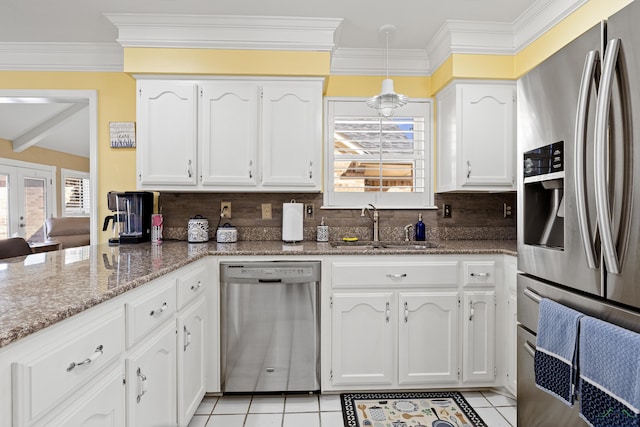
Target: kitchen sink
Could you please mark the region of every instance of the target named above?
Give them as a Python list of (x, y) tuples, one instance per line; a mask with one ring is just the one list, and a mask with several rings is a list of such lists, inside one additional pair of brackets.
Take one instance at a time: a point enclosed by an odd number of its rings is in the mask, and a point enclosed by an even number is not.
[(404, 241), (394, 242), (385, 241), (383, 242), (360, 241), (355, 242), (332, 242), (331, 246), (336, 249), (360, 250), (364, 251), (368, 250), (385, 249), (408, 250), (421, 250), (438, 247), (435, 243), (429, 242)]

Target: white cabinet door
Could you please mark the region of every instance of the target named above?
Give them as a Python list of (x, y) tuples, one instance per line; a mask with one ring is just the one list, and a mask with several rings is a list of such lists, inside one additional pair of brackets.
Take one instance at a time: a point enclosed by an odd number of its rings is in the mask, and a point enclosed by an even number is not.
[(118, 368), (105, 379), (98, 382), (88, 391), (83, 394), (80, 400), (74, 401), (69, 409), (65, 411), (62, 415), (53, 420), (49, 420), (39, 425), (46, 426), (73, 427), (113, 427), (125, 425), (125, 393), (124, 389), (122, 369)]
[(394, 347), (393, 334), (395, 320), (391, 313), (393, 301), (393, 292), (356, 292), (354, 293), (334, 293), (332, 300), (332, 384), (337, 385), (391, 385), (393, 381), (393, 354), (397, 352)]
[(458, 291), (448, 292), (399, 292), (399, 328), (398, 351), (399, 385), (442, 383), (458, 382), (458, 320), (459, 316), (458, 301)]
[(176, 327), (174, 322), (170, 322), (161, 329), (138, 349), (126, 359), (127, 397), (127, 427), (170, 427), (177, 426), (176, 358)]
[(186, 427), (191, 419), (202, 399), (206, 390), (205, 382), (206, 378), (205, 366), (207, 357), (205, 336), (207, 328), (206, 320), (207, 309), (206, 300), (203, 296), (178, 315), (177, 321), (178, 333), (177, 350), (178, 372), (178, 403), (179, 425)]
[(214, 81), (201, 83), (201, 110), (202, 150), (201, 181), (203, 186), (256, 186), (259, 176), (258, 161), (258, 136), (259, 122), (258, 115), (259, 107), (258, 103), (259, 85), (251, 82)]
[(461, 85), (459, 89), (459, 99), (461, 108), (460, 133), (462, 144), (462, 153), (460, 159), (462, 166), (458, 172), (462, 186), (502, 186), (514, 188), (515, 182), (514, 170), (516, 141), (515, 122), (515, 85), (498, 85), (484, 84), (482, 85)]
[(138, 81), (137, 118), (137, 154), (138, 184), (141, 188), (166, 185), (187, 186), (196, 186), (197, 179), (197, 83), (188, 81), (154, 80)]
[(496, 302), (494, 289), (486, 291), (465, 291), (463, 299), (463, 372), (462, 378), (463, 383), (484, 382), (494, 382), (495, 374), (495, 306)]
[(516, 134), (515, 83), (511, 82), (454, 82), (437, 94), (437, 192), (456, 191), (515, 191), (515, 162)]
[(320, 190), (321, 186), (322, 114), (322, 87), (320, 82), (309, 82), (303, 83), (287, 82), (285, 83), (268, 83), (263, 86), (262, 103), (262, 142), (264, 147), (262, 164), (263, 170), (262, 185), (266, 187), (302, 187), (308, 190)]

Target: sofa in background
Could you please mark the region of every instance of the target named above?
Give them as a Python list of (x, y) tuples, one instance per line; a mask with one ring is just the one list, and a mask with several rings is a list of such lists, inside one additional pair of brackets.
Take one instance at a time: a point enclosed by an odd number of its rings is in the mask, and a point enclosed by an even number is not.
[(46, 219), (44, 228), (45, 236), (45, 242), (60, 242), (60, 249), (89, 245), (90, 243), (90, 217), (53, 217)]

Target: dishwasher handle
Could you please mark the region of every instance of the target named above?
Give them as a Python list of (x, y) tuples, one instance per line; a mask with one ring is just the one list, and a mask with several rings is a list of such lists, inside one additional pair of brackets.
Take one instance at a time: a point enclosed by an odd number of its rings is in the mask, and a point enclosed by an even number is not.
[(273, 278), (275, 279), (258, 279), (258, 283), (281, 283), (282, 281), (282, 279), (277, 279)]

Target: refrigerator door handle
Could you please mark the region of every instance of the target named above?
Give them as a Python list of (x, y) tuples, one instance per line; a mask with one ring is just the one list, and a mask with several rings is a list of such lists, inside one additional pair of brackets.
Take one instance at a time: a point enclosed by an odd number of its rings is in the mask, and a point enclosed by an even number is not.
[(595, 194), (597, 215), (605, 262), (609, 272), (616, 274), (620, 274), (620, 266), (613, 238), (607, 175), (608, 173), (607, 161), (609, 157), (607, 153), (608, 120), (610, 111), (610, 106), (615, 69), (620, 48), (620, 39), (612, 39), (607, 45), (603, 66), (600, 89), (596, 110), (595, 125)]
[(590, 227), (586, 203), (586, 194), (585, 151), (587, 143), (587, 119), (592, 86), (593, 81), (597, 83), (596, 74), (598, 72), (599, 58), (599, 51), (593, 50), (586, 55), (585, 60), (578, 99), (578, 106), (576, 116), (574, 150), (575, 154), (574, 161), (574, 179), (576, 191), (576, 204), (578, 223), (586, 258), (588, 268), (595, 269), (599, 267), (597, 262), (595, 246)]

